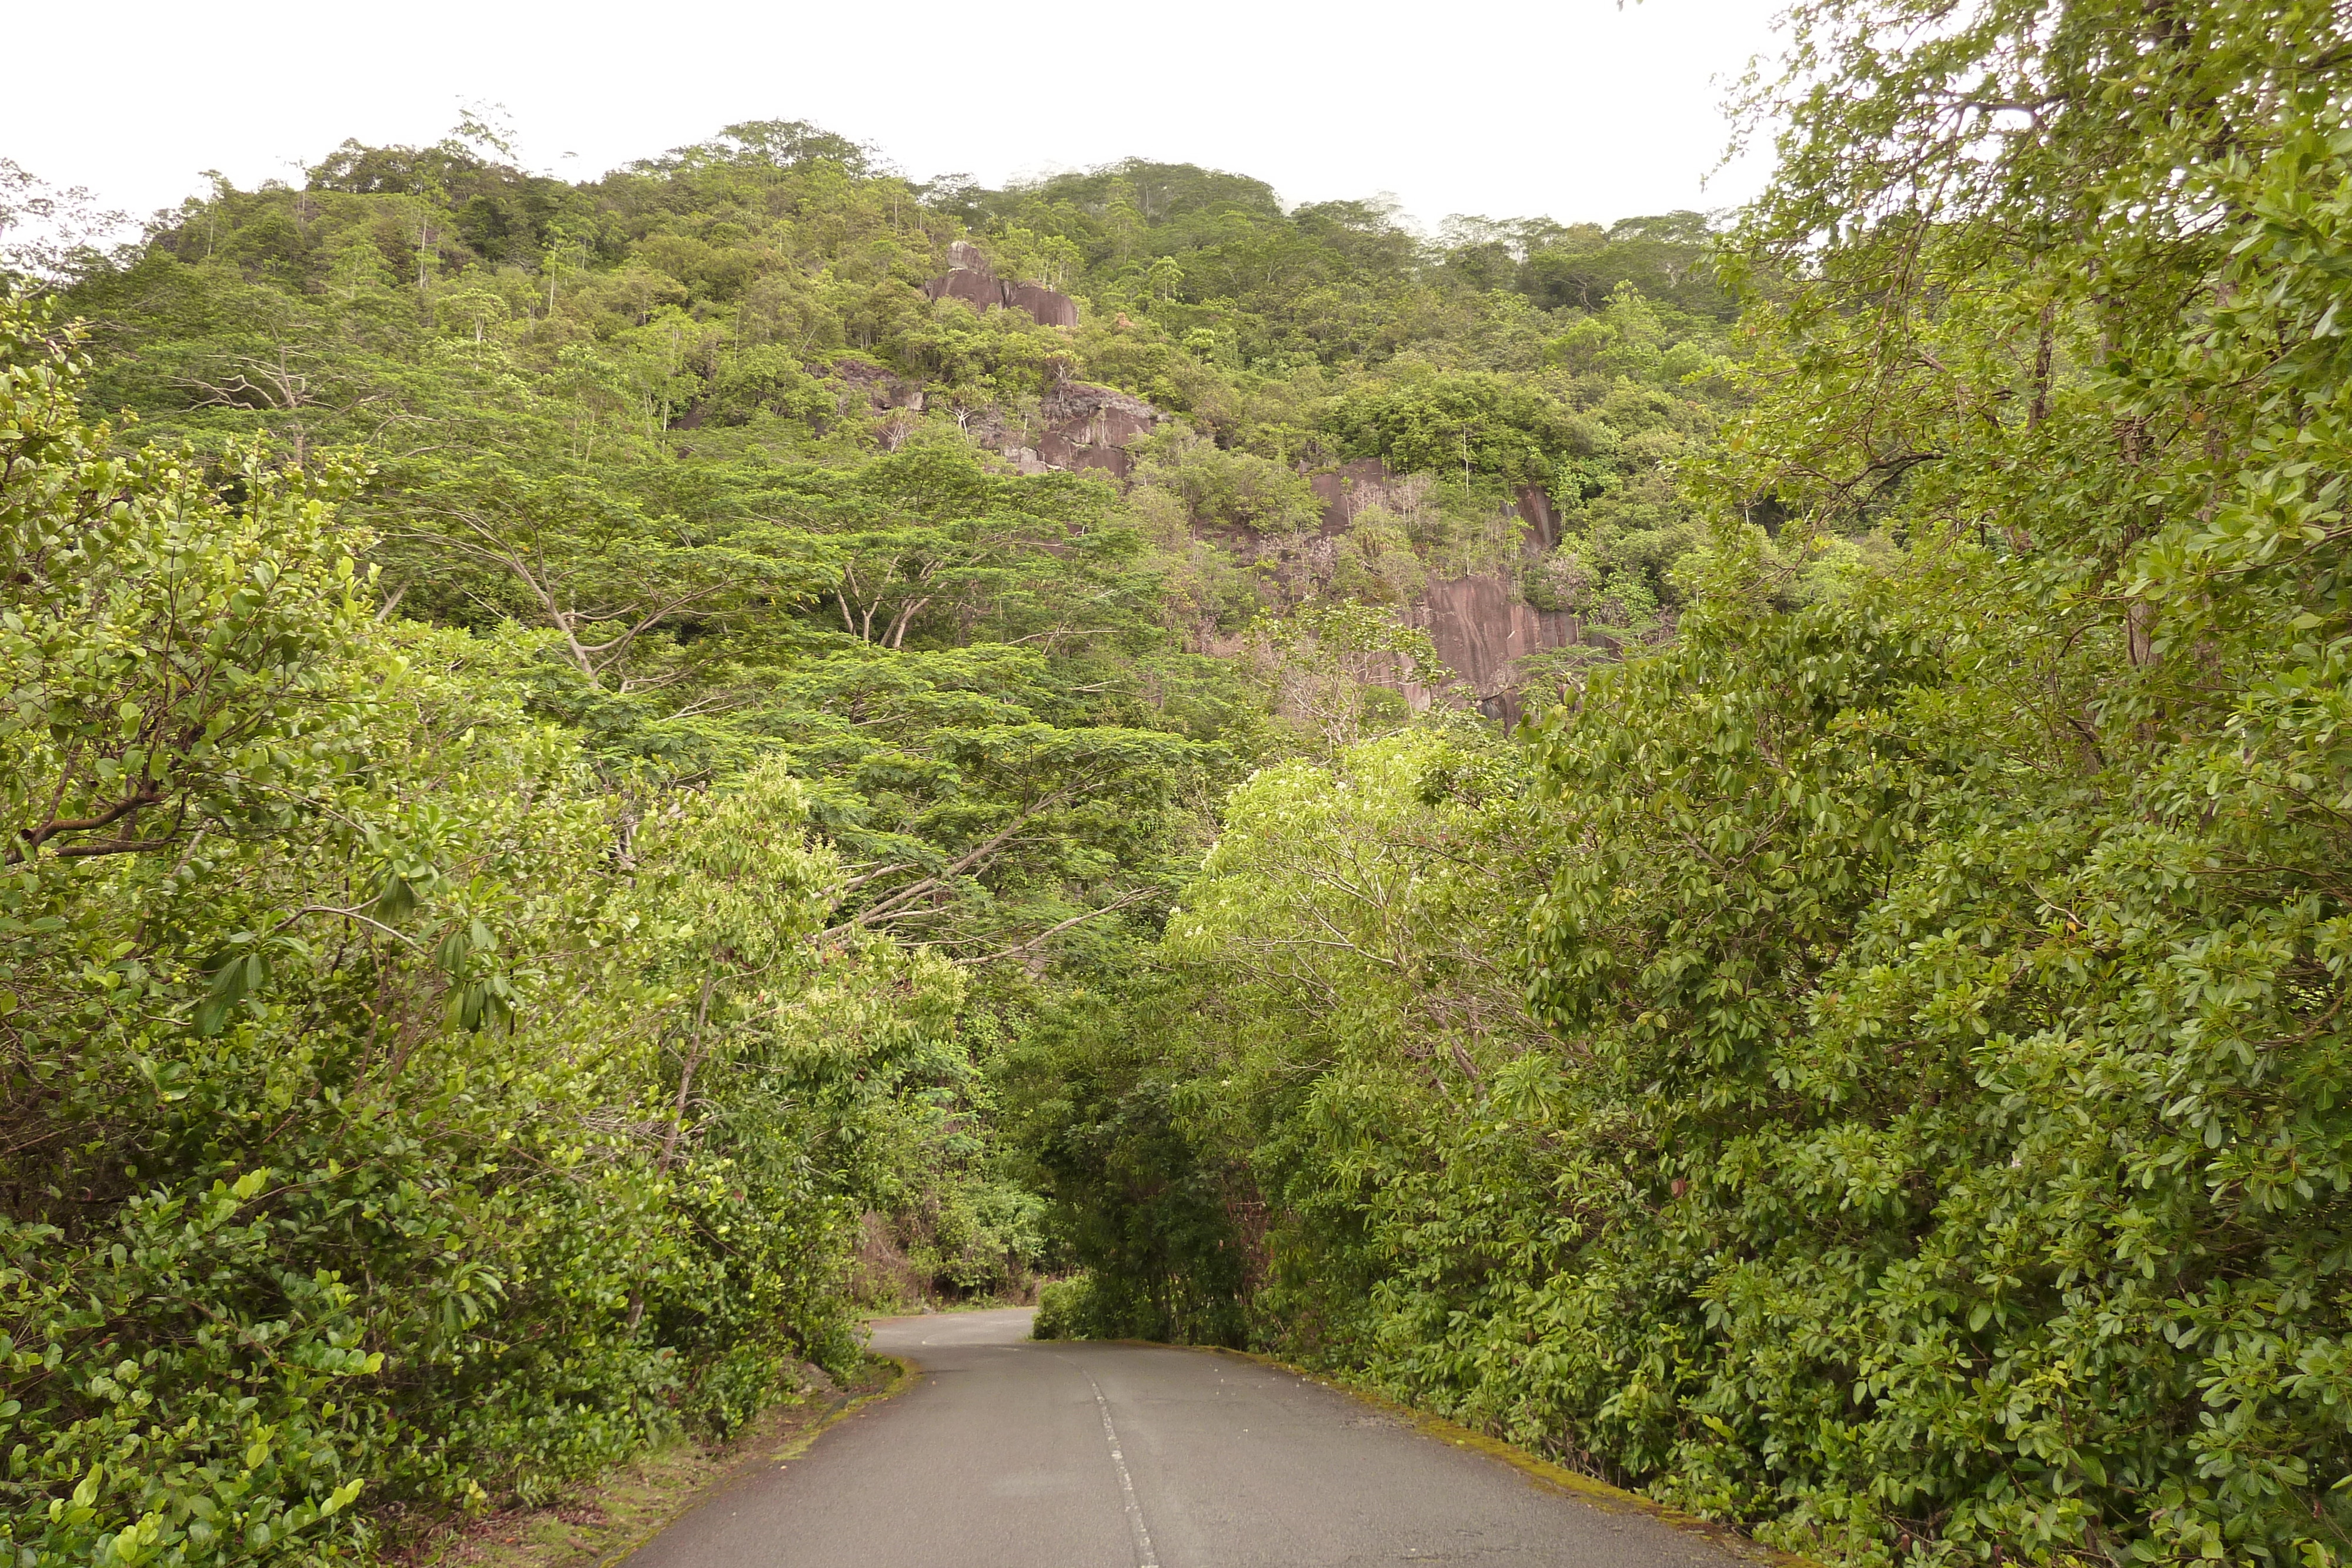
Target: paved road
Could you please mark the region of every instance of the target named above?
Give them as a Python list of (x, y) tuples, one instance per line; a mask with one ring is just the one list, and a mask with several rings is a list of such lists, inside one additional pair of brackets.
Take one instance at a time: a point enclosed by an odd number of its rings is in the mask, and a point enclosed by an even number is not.
[(1594, 1568), (1727, 1568), (1736, 1560), (1713, 1543), (1637, 1513), (1607, 1511), (1553, 1490), (1496, 1459), (1447, 1444), (1314, 1383), (1244, 1360), (1171, 1348), (1029, 1342), (1027, 1309), (889, 1320), (874, 1326), (874, 1349), (912, 1359), (921, 1371), (913, 1387), (847, 1418), (787, 1467), (737, 1481), (640, 1550), (626, 1568), (1301, 1568), (1402, 1563)]

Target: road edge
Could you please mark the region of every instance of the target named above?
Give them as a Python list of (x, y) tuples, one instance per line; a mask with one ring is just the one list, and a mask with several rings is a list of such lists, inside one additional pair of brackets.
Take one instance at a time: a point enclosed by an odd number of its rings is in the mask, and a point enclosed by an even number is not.
[(866, 1406), (895, 1396), (912, 1385), (919, 1370), (910, 1359), (866, 1350), (861, 1353), (874, 1360), (891, 1364), (898, 1371), (883, 1387), (842, 1399), (781, 1447), (755, 1456), (749, 1456), (684, 1498), (675, 1509), (618, 1549), (599, 1554), (596, 1568), (615, 1568), (702, 1505), (768, 1467), (781, 1469), (807, 1451), (818, 1438), (847, 1416)]
[(1814, 1560), (1761, 1543), (1729, 1524), (1704, 1518), (1570, 1469), (1517, 1446), (1360, 1385), (1342, 1376), (1312, 1369), (1266, 1354), (1222, 1346), (1160, 1344), (1157, 1342), (1117, 1342), (1196, 1352), (1250, 1361), (1310, 1381), (1406, 1423), (1427, 1435), (1493, 1458), (1561, 1492), (1607, 1511), (1638, 1512), (1684, 1532), (1697, 1535), (1734, 1555), (1772, 1568), (1825, 1568)]
[[(917, 1364), (909, 1358), (867, 1350), (863, 1353), (875, 1360), (891, 1363), (898, 1370), (889, 1382), (878, 1389), (847, 1398), (793, 1437), (782, 1447), (763, 1457), (763, 1462), (773, 1462), (780, 1466), (802, 1456), (820, 1437), (843, 1419), (867, 1406), (894, 1397), (910, 1386), (920, 1370)], [(746, 1465), (737, 1475), (749, 1474), (751, 1467)]]

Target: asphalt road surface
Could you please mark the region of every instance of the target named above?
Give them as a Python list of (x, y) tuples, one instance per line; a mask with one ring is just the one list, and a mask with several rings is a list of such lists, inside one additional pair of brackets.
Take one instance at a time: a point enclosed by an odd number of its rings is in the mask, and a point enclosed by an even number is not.
[(1737, 1560), (1717, 1543), (1634, 1511), (1600, 1508), (1302, 1378), (1243, 1359), (1171, 1348), (1027, 1341), (1028, 1309), (887, 1320), (874, 1325), (873, 1348), (913, 1360), (920, 1371), (913, 1385), (843, 1420), (799, 1458), (731, 1484), (639, 1550), (626, 1568), (1297, 1568), (1401, 1563), (1632, 1568), (1727, 1568)]

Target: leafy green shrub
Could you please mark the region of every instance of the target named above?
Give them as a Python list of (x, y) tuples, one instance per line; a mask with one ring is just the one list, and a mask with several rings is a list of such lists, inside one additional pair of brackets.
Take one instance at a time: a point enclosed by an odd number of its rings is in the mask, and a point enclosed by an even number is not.
[(759, 345), (722, 357), (710, 392), (711, 413), (721, 423), (742, 423), (762, 412), (802, 420), (827, 419), (837, 413), (835, 393), (806, 371), (796, 356), (772, 345)]
[(1083, 1272), (1067, 1278), (1047, 1281), (1040, 1289), (1038, 1304), (1033, 1320), (1032, 1339), (1043, 1341), (1067, 1340), (1095, 1337), (1088, 1332), (1097, 1316), (1090, 1277)]
[(1138, 477), (1143, 484), (1168, 491), (1181, 498), (1191, 517), (1210, 524), (1244, 527), (1263, 535), (1284, 536), (1312, 529), (1321, 518), (1321, 507), (1307, 479), (1280, 464), (1252, 453), (1223, 450), (1205, 442), (1169, 436), (1155, 444)]
[(362, 1554), (398, 1523), (507, 1491), (535, 1499), (681, 1424), (731, 1431), (804, 1359), (844, 1367), (855, 1352), (841, 1281), (862, 1148), (887, 1143), (904, 1064), (937, 1032), (926, 999), (957, 995), (944, 966), (871, 943), (813, 947), (840, 885), (836, 859), (808, 842), (799, 786), (771, 762), (706, 792), (606, 790), (572, 735), (529, 716), (495, 646), (370, 615), (328, 495), (253, 456), (209, 471), (164, 449), (116, 459), (76, 413), (73, 346), (33, 308), (0, 304), (0, 687), (2, 851), (0, 1347), (10, 1444), (0, 1495), (0, 1537), (21, 1565), (307, 1562)]
[(1552, 485), (1573, 469), (1571, 458), (1586, 450), (1591, 438), (1569, 408), (1541, 391), (1486, 372), (1440, 372), (1413, 368), (1385, 381), (1367, 382), (1349, 390), (1334, 404), (1326, 423), (1336, 437), (1356, 455), (1380, 457), (1397, 472), (1426, 472), (1496, 479), (1514, 484)]

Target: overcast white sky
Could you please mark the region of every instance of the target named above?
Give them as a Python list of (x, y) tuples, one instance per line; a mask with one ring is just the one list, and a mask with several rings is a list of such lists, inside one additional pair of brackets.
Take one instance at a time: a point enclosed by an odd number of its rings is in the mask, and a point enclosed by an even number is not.
[(706, 0), (667, 5), (419, 1), (387, 7), (291, 0), (142, 1), (89, 10), (64, 0), (24, 0), (9, 26), (13, 51), (44, 68), (16, 71), (0, 105), (0, 152), (57, 184), (85, 184), (107, 204), (142, 214), (207, 187), (198, 171), (217, 168), (241, 187), (287, 178), (340, 141), (430, 142), (454, 124), (460, 100), (497, 100), (509, 109), (525, 164), (583, 177), (751, 119), (803, 119), (876, 144), (914, 178), (966, 171), (984, 182), (1135, 155), (1226, 168), (1270, 181), (1289, 203), (1394, 193), (1408, 214), (1433, 226), (1450, 214), (1593, 219), (1738, 204), (1761, 183), (1760, 161), (1716, 172), (1728, 133), (1718, 105), (1752, 55), (1773, 48), (1767, 0), (1458, 0), (1451, 5), (1299, 4), (1293, 0), (1153, 0), (1057, 7), (913, 0), (887, 5)]

